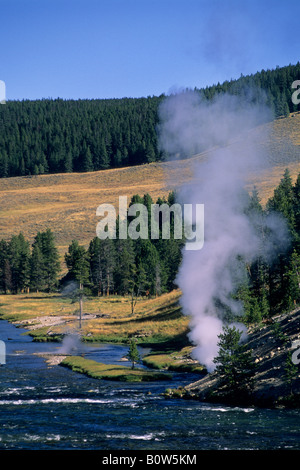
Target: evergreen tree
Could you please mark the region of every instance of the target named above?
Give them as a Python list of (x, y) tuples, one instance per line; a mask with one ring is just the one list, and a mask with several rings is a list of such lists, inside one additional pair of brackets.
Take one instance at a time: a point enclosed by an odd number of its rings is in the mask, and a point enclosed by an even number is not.
[(146, 161), (149, 163), (153, 162), (157, 159), (156, 158), (155, 150), (152, 144), (148, 144), (147, 148), (146, 149), (146, 153), (145, 158), (146, 156)]
[(240, 342), (242, 333), (234, 327), (229, 327), (227, 326), (223, 328), (223, 332), (219, 336), (220, 341), (218, 342), (219, 350), (217, 357), (213, 361), (216, 365), (216, 371), (222, 376), (224, 384), (227, 385), (228, 393), (237, 397), (242, 398), (251, 393), (253, 385), (254, 367), (254, 362), (250, 352), (246, 350), (244, 346)]
[[(54, 235), (50, 229), (48, 229), (44, 232), (38, 232), (34, 240), (32, 257), (35, 257), (32, 261), (32, 274), (36, 279), (33, 288), (36, 289), (37, 278), (38, 272), (42, 275), (39, 283), (39, 287), (44, 286), (41, 288), (47, 289), (49, 293), (58, 285), (58, 277), (60, 270), (59, 254), (55, 242)], [(34, 269), (36, 270), (36, 274), (34, 274)], [(40, 261), (37, 260), (41, 257)]]
[(4, 240), (0, 240), (0, 290), (3, 292), (8, 293), (12, 288), (12, 276), (10, 263), (9, 258), (8, 243)]
[(182, 258), (183, 240), (176, 240), (171, 236), (170, 240), (159, 239), (155, 244), (160, 260), (160, 265), (162, 281), (162, 291), (166, 290), (170, 291), (173, 289), (177, 288), (176, 282), (176, 278), (178, 271)]
[(162, 282), (161, 269), (161, 265), (159, 261), (157, 261), (155, 267), (155, 276), (154, 287), (155, 295), (156, 297), (161, 295), (163, 290)]
[(289, 169), (286, 169), (279, 185), (274, 191), (274, 197), (270, 198), (267, 204), (267, 208), (270, 212), (272, 211), (281, 213), (285, 217), (289, 224), (291, 230), (295, 230), (296, 220), (294, 209), (294, 191), (293, 187), (292, 180)]
[(253, 297), (250, 302), (250, 306), (249, 311), (247, 317), (248, 322), (257, 324), (261, 322), (262, 318), (262, 314), (261, 309), (259, 303), (259, 301), (257, 297)]
[(104, 139), (102, 139), (101, 142), (99, 152), (99, 162), (96, 168), (97, 169), (105, 169), (109, 168), (110, 164), (109, 157), (106, 147)]
[(287, 279), (285, 296), (286, 300), (286, 306), (288, 310), (293, 310), (300, 301), (300, 253), (299, 255), (295, 249), (291, 256), (290, 262), (287, 271), (286, 275)]
[(130, 279), (131, 289), (131, 310), (132, 316), (134, 313), (138, 298), (147, 291), (147, 288), (148, 284), (146, 274), (144, 269), (142, 265), (137, 265), (137, 266), (133, 268), (133, 277), (131, 281)]
[(82, 166), (83, 171), (86, 172), (94, 171), (93, 162), (91, 151), (89, 146), (87, 146), (86, 150), (84, 150)]
[(12, 272), (11, 265), (9, 259), (6, 258), (4, 262), (3, 277), (3, 289), (5, 293), (9, 293), (12, 291), (13, 287), (12, 276)]
[(90, 242), (89, 249), (90, 269), (91, 277), (91, 281), (95, 290), (99, 296), (103, 293), (103, 289), (104, 269), (102, 255), (101, 244), (101, 240), (97, 237)]
[(7, 153), (4, 149), (0, 154), (0, 177), (5, 177), (9, 176), (9, 172), (8, 157)]
[(68, 253), (65, 254), (65, 261), (69, 272), (72, 279), (76, 280), (81, 285), (89, 284), (90, 267), (89, 264), (89, 254), (83, 246), (80, 246), (77, 240), (73, 240), (71, 244), (68, 248)]
[(24, 176), (26, 173), (25, 162), (23, 157), (22, 156), (20, 164), (20, 168), (19, 172), (20, 176)]
[(145, 276), (145, 281), (143, 284), (143, 290), (149, 291), (149, 295), (156, 295), (156, 282), (157, 284), (156, 275), (157, 265), (160, 265), (160, 261), (158, 252), (153, 243), (149, 239), (145, 240), (139, 239), (136, 242), (136, 263), (138, 267), (139, 271), (143, 272)]
[(73, 160), (71, 151), (69, 151), (66, 156), (64, 163), (64, 171), (67, 173), (71, 173), (73, 170)]
[(140, 360), (140, 356), (137, 347), (136, 342), (133, 338), (130, 342), (129, 351), (127, 355), (127, 357), (132, 363), (132, 367), (130, 368), (134, 369), (136, 362), (137, 364)]
[(30, 269), (30, 287), (37, 292), (44, 289), (46, 284), (45, 273), (45, 268), (44, 261), (41, 249), (38, 243), (35, 243), (33, 246), (31, 258)]
[(97, 237), (91, 241), (89, 248), (90, 268), (92, 282), (99, 295), (108, 295), (114, 291), (114, 281), (115, 259), (115, 250), (114, 241), (109, 238), (102, 240)]
[(18, 235), (13, 236), (9, 243), (9, 259), (11, 271), (11, 282), (13, 290), (15, 293), (28, 291), (30, 283), (30, 249), (29, 242), (25, 240), (25, 239), (22, 233)]
[(249, 218), (255, 227), (257, 227), (258, 231), (261, 230), (261, 226), (263, 223), (263, 219), (264, 213), (263, 208), (261, 204), (261, 200), (258, 191), (256, 187), (255, 186), (252, 192), (252, 193), (249, 197), (249, 201), (245, 211), (246, 214)]
[(79, 245), (77, 240), (73, 240), (71, 244), (68, 249), (68, 253), (65, 254), (65, 261), (70, 274), (71, 278), (78, 282), (79, 288), (74, 294), (79, 300), (80, 313), (79, 318), (79, 327), (81, 328), (82, 325), (83, 309), (84, 285), (89, 285), (89, 276), (90, 272), (89, 265), (89, 255), (83, 246)]
[(121, 295), (126, 295), (130, 292), (136, 271), (135, 258), (134, 246), (133, 241), (129, 238), (124, 240), (117, 238), (115, 243), (116, 255), (116, 262), (114, 274), (114, 282), (116, 291)]
[(284, 374), (284, 379), (286, 383), (290, 388), (290, 395), (293, 395), (293, 385), (294, 381), (298, 374), (298, 369), (297, 365), (293, 363), (290, 351), (287, 356), (285, 365)]
[(294, 193), (294, 206), (295, 222), (296, 232), (295, 243), (295, 247), (300, 253), (300, 174), (299, 172), (295, 185), (293, 189)]
[[(159, 149), (156, 129), (159, 122), (159, 108), (166, 96), (162, 95), (157, 97), (112, 99), (74, 100), (49, 99), (30, 101), (11, 101), (0, 108), (0, 177), (4, 177), (48, 173), (78, 171), (91, 171), (120, 166), (147, 163), (163, 159), (167, 156)], [(204, 99), (211, 101), (220, 93), (240, 96), (245, 107), (262, 103), (262, 94), (269, 106), (274, 108), (275, 117), (286, 116), (297, 109), (291, 98), (292, 91), (291, 84), (300, 77), (300, 63), (272, 70), (266, 70), (208, 87), (194, 90)], [(261, 116), (262, 123), (266, 119), (263, 112)], [(249, 95), (249, 89), (255, 90)]]

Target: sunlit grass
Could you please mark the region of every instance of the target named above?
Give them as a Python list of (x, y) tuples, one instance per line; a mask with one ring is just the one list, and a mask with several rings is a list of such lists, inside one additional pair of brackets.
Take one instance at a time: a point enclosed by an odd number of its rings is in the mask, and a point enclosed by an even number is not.
[[(96, 208), (103, 203), (110, 203), (118, 208), (118, 197), (127, 195), (129, 201), (134, 194), (150, 194), (154, 200), (167, 194), (189, 180), (193, 174), (193, 166), (208, 158), (211, 152), (207, 151), (190, 159), (173, 162), (157, 162), (140, 166), (105, 170), (87, 173), (77, 173), (33, 176), (29, 177), (0, 178), (0, 213), (4, 221), (0, 230), (0, 238), (8, 239), (22, 231), (25, 237), (32, 241), (37, 232), (52, 228), (62, 260), (67, 248), (73, 239), (86, 246), (96, 235), (96, 226), (99, 220), (96, 215)], [(294, 149), (300, 144), (300, 113), (293, 113), (293, 117), (282, 119), (266, 124), (266, 132), (261, 143), (262, 148), (270, 148), (275, 156), (270, 168), (260, 175), (249, 175), (247, 189), (251, 190), (255, 184), (264, 203), (272, 194), (287, 166), (290, 170), (293, 179), (300, 171), (300, 162), (295, 160)], [(291, 143), (284, 147), (285, 141)]]
[(95, 361), (78, 356), (71, 356), (64, 359), (61, 363), (61, 365), (72, 369), (73, 371), (85, 374), (93, 378), (107, 380), (113, 380), (129, 382), (136, 382), (170, 380), (171, 376), (170, 374), (155, 372), (137, 368), (132, 369), (129, 367), (100, 363)]
[[(84, 300), (84, 315), (81, 326), (80, 333), (83, 339), (87, 341), (99, 341), (128, 342), (131, 337), (135, 337), (139, 343), (157, 343), (167, 341), (175, 336), (180, 336), (187, 333), (189, 319), (181, 313), (179, 303), (180, 291), (177, 290), (153, 299), (142, 298), (138, 300), (134, 314), (131, 313), (131, 297), (109, 296), (110, 297), (88, 298)], [(74, 330), (79, 331), (79, 308), (78, 303), (57, 294), (21, 294), (17, 295), (0, 295), (0, 317), (14, 322), (23, 327), (28, 329), (30, 334), (37, 340), (48, 340), (55, 335), (62, 335)]]
[[(188, 342), (189, 318), (183, 315), (179, 305), (180, 291), (176, 290), (172, 292), (153, 299), (138, 299), (134, 314), (131, 313), (131, 301), (129, 297), (114, 296), (84, 299), (84, 318), (79, 329), (78, 304), (58, 294), (33, 294), (5, 295), (0, 296), (0, 318), (10, 321), (28, 330), (34, 341), (62, 341), (64, 335), (75, 332), (79, 333), (83, 341), (107, 343), (105, 342), (128, 344), (133, 337), (139, 345), (152, 347), (151, 354), (143, 358), (144, 364), (153, 369), (165, 369), (177, 371), (202, 372), (203, 368), (198, 363), (194, 363), (190, 358), (192, 347)], [(70, 367), (75, 368), (78, 363), (73, 358)]]

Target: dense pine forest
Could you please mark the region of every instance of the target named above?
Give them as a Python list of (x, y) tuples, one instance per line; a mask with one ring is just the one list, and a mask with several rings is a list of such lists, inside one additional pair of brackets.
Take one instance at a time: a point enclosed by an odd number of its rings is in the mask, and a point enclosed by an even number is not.
[[(300, 173), (294, 186), (289, 172), (287, 168), (280, 183), (267, 203), (265, 209), (261, 206), (257, 192), (254, 190), (249, 202), (248, 215), (255, 218), (261, 241), (261, 256), (250, 266), (245, 266), (248, 272), (247, 281), (239, 290), (237, 295), (243, 302), (247, 321), (254, 323), (260, 321), (276, 314), (293, 310), (300, 303)], [(283, 217), (285, 226), (284, 241), (280, 236), (280, 246), (275, 246), (276, 254), (273, 259), (266, 257), (264, 251), (266, 241), (268, 237), (268, 232), (264, 227), (264, 218), (273, 213), (278, 214)], [(277, 223), (274, 230), (279, 230)]]
[[(161, 160), (165, 157), (159, 149), (157, 139), (158, 110), (161, 102), (165, 99), (165, 94), (158, 97), (113, 99), (73, 100), (53, 99), (10, 101), (0, 107), (0, 177), (27, 176), (47, 173), (84, 172), (146, 163)], [(300, 79), (300, 63), (261, 72), (201, 89), (194, 89), (210, 101), (218, 93), (228, 93), (242, 96), (246, 103), (261, 100), (263, 90), (264, 100), (274, 112), (274, 117), (285, 116), (297, 110), (291, 99), (293, 81)]]
[[(36, 291), (53, 292), (59, 288), (63, 288), (71, 282), (76, 281), (84, 286), (89, 295), (106, 295), (115, 294), (124, 295), (133, 294), (138, 296), (147, 295), (159, 295), (175, 288), (175, 279), (181, 259), (181, 250), (183, 246), (184, 240), (174, 239), (171, 220), (171, 240), (160, 238), (156, 240), (144, 239), (132, 240), (128, 238), (124, 240), (118, 238), (101, 240), (97, 237), (91, 240), (88, 249), (78, 244), (77, 240), (73, 240), (65, 256), (65, 262), (69, 273), (61, 279), (61, 268), (58, 251), (55, 245), (54, 236), (50, 229), (37, 234), (31, 246), (21, 233), (12, 237), (10, 241), (0, 240), (0, 291), (4, 293), (14, 293)], [(142, 197), (136, 195), (132, 197), (130, 204), (140, 202), (149, 208), (154, 202), (148, 193)], [(171, 192), (167, 199), (157, 199), (157, 204), (167, 203), (170, 207), (174, 202), (175, 193)]]
[[(135, 240), (118, 238), (101, 240), (97, 237), (91, 240), (88, 247), (83, 247), (74, 239), (70, 245), (64, 259), (68, 270), (67, 274), (62, 276), (58, 253), (53, 234), (50, 229), (37, 234), (31, 246), (21, 233), (12, 237), (10, 241), (0, 240), (0, 291), (4, 293), (35, 292), (40, 291), (49, 292), (58, 291), (62, 292), (71, 284), (82, 285), (86, 294), (91, 296), (128, 295), (133, 299), (132, 306), (138, 297), (157, 296), (176, 288), (176, 277), (181, 261), (184, 240), (175, 240), (171, 225), (171, 239), (139, 239)], [(287, 169), (273, 195), (269, 200), (265, 208), (262, 207), (256, 190), (249, 196), (248, 215), (255, 219), (262, 243), (262, 256), (250, 266), (245, 265), (246, 276), (233, 294), (243, 302), (245, 312), (244, 321), (251, 323), (257, 323), (280, 312), (293, 310), (300, 301), (300, 173), (294, 185)], [(289, 243), (283, 246), (275, 258), (270, 260), (264, 257), (263, 243), (267, 236), (264, 226), (264, 217), (273, 212), (283, 215), (285, 221)], [(140, 202), (149, 207), (153, 202), (150, 195), (132, 196), (131, 203)], [(175, 193), (170, 193), (167, 200), (158, 199), (157, 204), (165, 202), (170, 206), (175, 202)]]

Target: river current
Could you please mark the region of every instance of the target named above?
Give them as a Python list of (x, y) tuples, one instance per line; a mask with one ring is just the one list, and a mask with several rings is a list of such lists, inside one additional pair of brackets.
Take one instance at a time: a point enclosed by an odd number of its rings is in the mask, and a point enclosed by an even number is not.
[[(59, 366), (49, 366), (40, 353), (57, 352), (62, 346), (56, 343), (35, 343), (19, 329), (5, 321), (0, 321), (0, 338), (6, 344), (6, 364), (0, 365), (0, 449), (33, 450), (63, 450), (67, 449), (90, 450), (235, 450), (247, 450), (300, 449), (300, 410), (279, 410), (233, 407), (198, 402), (163, 398), (162, 393), (167, 388), (186, 384), (197, 378), (188, 374), (174, 374), (172, 381), (135, 384), (92, 379)], [(82, 345), (86, 357), (108, 363), (118, 363), (129, 348), (118, 345)]]

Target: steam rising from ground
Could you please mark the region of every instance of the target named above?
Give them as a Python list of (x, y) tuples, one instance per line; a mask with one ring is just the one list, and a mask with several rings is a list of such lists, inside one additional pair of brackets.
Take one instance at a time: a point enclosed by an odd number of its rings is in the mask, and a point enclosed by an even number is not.
[(66, 334), (63, 339), (62, 344), (58, 351), (59, 354), (70, 354), (75, 353), (80, 349), (81, 341), (80, 336), (78, 333), (74, 332), (69, 332), (71, 333)]
[[(270, 119), (270, 113), (264, 105), (250, 105), (233, 96), (221, 95), (211, 102), (203, 101), (198, 93), (186, 92), (168, 97), (163, 103), (160, 110), (160, 145), (173, 159), (192, 155), (211, 148), (208, 159), (194, 168), (194, 180), (178, 191), (179, 202), (193, 204), (205, 204), (204, 247), (197, 251), (183, 250), (183, 261), (178, 274), (177, 283), (182, 292), (181, 301), (184, 313), (190, 316), (190, 339), (196, 346), (194, 353), (196, 359), (210, 371), (214, 369), (213, 361), (218, 351), (218, 336), (222, 330), (228, 310), (237, 315), (244, 313), (242, 303), (233, 299), (232, 295), (245, 274), (244, 261), (251, 262), (261, 253), (261, 241), (254, 227), (253, 220), (244, 213), (249, 200), (244, 188), (249, 172), (258, 172), (267, 166), (267, 159), (248, 137), (250, 129)], [(272, 257), (272, 245), (266, 251)], [(266, 224), (274, 224), (274, 220), (269, 219)]]
[[(79, 351), (81, 343), (81, 336), (79, 332), (74, 329), (73, 330), (67, 331), (63, 339), (62, 344), (58, 351), (59, 354), (73, 354)], [(72, 299), (76, 299), (76, 293), (78, 293), (79, 283), (75, 281), (70, 281), (65, 284), (61, 290), (61, 295), (64, 297), (68, 297)]]

